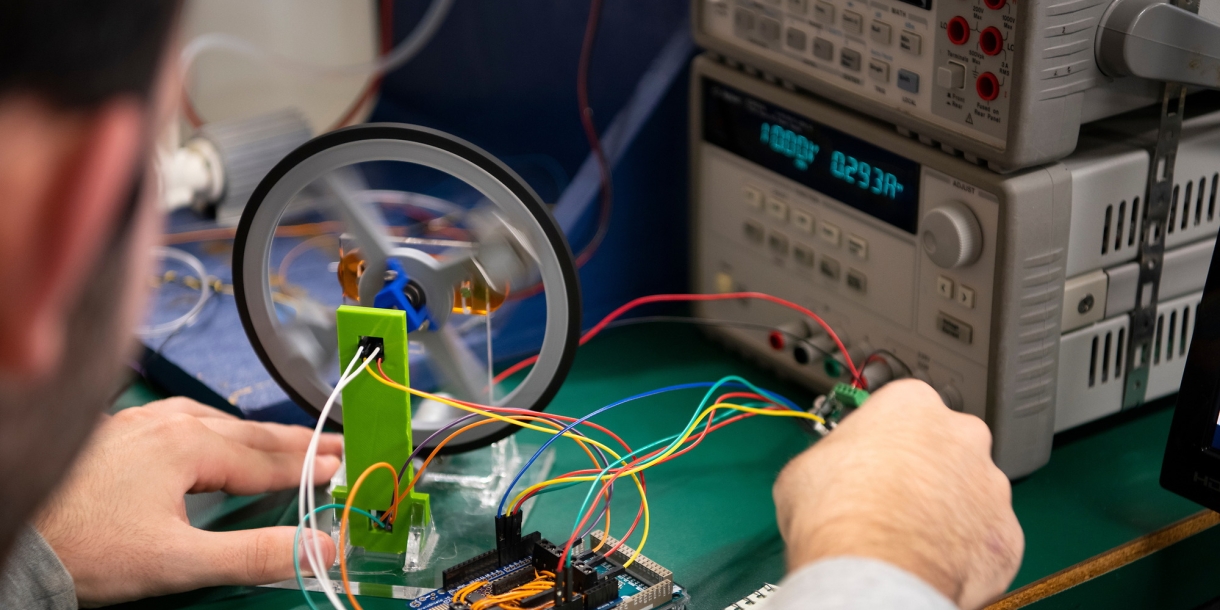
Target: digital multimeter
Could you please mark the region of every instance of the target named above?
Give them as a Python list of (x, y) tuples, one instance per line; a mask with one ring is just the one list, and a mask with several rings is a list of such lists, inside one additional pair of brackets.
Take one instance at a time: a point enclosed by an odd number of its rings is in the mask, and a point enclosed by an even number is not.
[[(806, 305), (833, 325), (872, 390), (894, 378), (912, 376), (929, 382), (951, 408), (979, 415), (992, 427), (996, 463), (1011, 477), (1030, 473), (1048, 460), (1053, 433), (1123, 410), (1124, 355), (1138, 288), (1137, 262), (1149, 155), (1142, 142), (1156, 133), (1156, 118), (1111, 118), (1086, 128), (1077, 152), (1059, 162), (1002, 176), (904, 137), (886, 125), (702, 57), (693, 62), (691, 91), (691, 179), (694, 281), (696, 292), (761, 291)], [(1220, 112), (1209, 112), (1185, 121), (1169, 220), (1155, 340), (1145, 400), (1176, 391), (1220, 217)], [(728, 301), (697, 304), (696, 314), (706, 319), (762, 324), (783, 334), (714, 325), (716, 336), (786, 376), (823, 392), (848, 378), (833, 342), (817, 327), (771, 304)]]
[(1075, 149), (1081, 124), (1161, 101), (1161, 87), (1154, 77), (1215, 87), (1214, 71), (1220, 64), (1220, 29), (1214, 23), (1171, 6), (1144, 0), (692, 0), (692, 27), (697, 43), (726, 61), (794, 89), (812, 92), (897, 126), (903, 133), (1004, 173), (1064, 158)]

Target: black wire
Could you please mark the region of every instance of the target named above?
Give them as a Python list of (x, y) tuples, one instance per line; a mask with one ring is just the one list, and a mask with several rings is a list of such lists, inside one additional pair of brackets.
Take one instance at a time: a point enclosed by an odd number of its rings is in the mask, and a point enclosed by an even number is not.
[[(661, 315), (628, 318), (617, 320), (607, 325), (606, 329), (648, 323), (683, 323), (697, 325), (738, 328), (768, 332), (779, 332), (809, 348), (821, 353), (825, 358), (833, 358), (833, 354), (826, 350), (819, 347), (808, 340), (783, 329), (760, 323), (718, 319), (707, 319), (684, 316), (666, 316)], [(913, 375), (913, 369), (904, 361), (889, 350), (879, 349), (869, 353), (869, 357), (876, 355), (884, 355), (898, 362), (906, 371), (908, 376)]]
[(607, 325), (606, 329), (646, 323), (683, 323), (697, 325), (738, 328), (768, 332), (779, 332), (828, 357), (834, 356), (826, 350), (791, 332), (765, 324), (730, 320), (697, 318), (685, 316), (642, 316), (617, 320)]

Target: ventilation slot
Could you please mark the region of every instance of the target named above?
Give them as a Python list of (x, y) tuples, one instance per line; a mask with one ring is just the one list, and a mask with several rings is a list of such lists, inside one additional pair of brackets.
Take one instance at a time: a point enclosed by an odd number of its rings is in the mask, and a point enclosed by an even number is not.
[(1091, 356), (1088, 371), (1088, 386), (1092, 387), (1095, 385), (1098, 360), (1098, 336), (1093, 336), (1091, 344)]
[(1116, 379), (1121, 378), (1123, 364), (1125, 357), (1124, 345), (1125, 333), (1125, 329), (1120, 328), (1118, 334), (1116, 345), (1114, 367), (1114, 375)]
[(1130, 230), (1128, 234), (1128, 246), (1134, 246), (1137, 234), (1137, 222), (1139, 218), (1140, 197), (1135, 197), (1132, 202), (1130, 221)]
[(1101, 364), (1101, 380), (1103, 384), (1108, 381), (1110, 366), (1111, 345), (1112, 339), (1112, 333), (1106, 333), (1104, 340)]
[(1168, 217), (1167, 226), (1167, 234), (1171, 234), (1175, 232), (1177, 214), (1178, 210), (1179, 194), (1179, 185), (1175, 184), (1173, 188)]
[(1184, 230), (1188, 228), (1190, 217), (1190, 208), (1194, 183), (1192, 182), (1187, 182), (1183, 199), (1183, 204), (1181, 216), (1181, 224), (1180, 229)]
[(1170, 312), (1168, 331), (1166, 334), (1166, 350), (1165, 348), (1166, 361), (1170, 361), (1173, 360), (1174, 354), (1174, 342), (1176, 333), (1177, 317), (1177, 311)]
[(1195, 207), (1195, 215), (1193, 224), (1198, 227), (1202, 222), (1202, 214), (1204, 203), (1204, 198), (1206, 183), (1206, 177), (1201, 177), (1198, 182), (1197, 199)]
[(1214, 219), (1215, 212), (1218, 182), (1220, 182), (1220, 173), (1215, 173), (1211, 179), (1211, 183), (1208, 207), (1207, 219), (1209, 222)]
[(1181, 335), (1179, 343), (1179, 356), (1185, 356), (1187, 349), (1187, 344), (1191, 336), (1189, 329), (1191, 308), (1189, 306), (1184, 308), (1182, 312)]
[(1113, 205), (1106, 206), (1103, 226), (1102, 245), (1101, 252), (1103, 255), (1107, 253), (1109, 248)]
[[(1157, 321), (1155, 335), (1155, 345), (1152, 364), (1156, 365), (1160, 363), (1161, 356), (1163, 323), (1164, 323), (1164, 314), (1158, 316)], [(1145, 360), (1141, 359), (1141, 363)]]

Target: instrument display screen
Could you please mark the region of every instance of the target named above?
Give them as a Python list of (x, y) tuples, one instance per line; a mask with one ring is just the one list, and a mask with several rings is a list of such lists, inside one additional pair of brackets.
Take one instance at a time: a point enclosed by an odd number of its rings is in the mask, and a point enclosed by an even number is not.
[(703, 140), (773, 171), (912, 234), (917, 232), (920, 164), (838, 130), (754, 97), (738, 89), (703, 78)]

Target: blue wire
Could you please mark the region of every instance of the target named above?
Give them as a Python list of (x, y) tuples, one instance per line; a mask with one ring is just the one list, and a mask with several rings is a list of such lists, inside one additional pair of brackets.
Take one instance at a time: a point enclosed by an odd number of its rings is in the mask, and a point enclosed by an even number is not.
[[(497, 514), (503, 514), (513, 488), (518, 484), (525, 473), (551, 444), (578, 425), (601, 413), (633, 401), (669, 392), (693, 389), (708, 388), (719, 386), (750, 388), (749, 384), (743, 381), (725, 383), (721, 382), (696, 382), (669, 386), (638, 394), (603, 407), (569, 424), (549, 438), (544, 443), (531, 457), (521, 469), (506, 490), (499, 504)], [(759, 390), (759, 393), (795, 411), (801, 411), (793, 402), (775, 393), (765, 390)]]
[[(614, 465), (627, 462), (631, 458), (641, 455), (655, 447), (667, 442), (671, 444), (662, 451), (668, 451), (676, 448), (681, 436), (691, 430), (695, 426), (700, 415), (711, 401), (713, 396), (721, 387), (739, 382), (757, 393), (764, 394), (763, 390), (736, 376), (726, 376), (714, 384), (705, 394), (688, 423), (679, 434), (662, 439), (635, 450), (619, 458)], [(612, 466), (608, 464), (590, 483), (588, 492), (583, 503), (576, 516), (573, 535), (578, 532), (580, 521), (599, 483)], [(561, 561), (566, 565), (568, 558), (564, 557)], [(731, 413), (726, 413), (730, 417), (737, 414)], [(713, 415), (712, 420), (718, 419)]]
[[(293, 553), (294, 567), (297, 584), (311, 610), (320, 610), (314, 603), (306, 590), (301, 569), (299, 548), (300, 536), (305, 524), (310, 517), (324, 510), (333, 509), (343, 509), (346, 505), (333, 503), (317, 507), (297, 525), (294, 536)], [(385, 529), (385, 525), (377, 518), (368, 512), (358, 508), (352, 507), (352, 512), (368, 518), (375, 522), (380, 528)], [(336, 552), (342, 552), (341, 548)]]
[[(577, 481), (551, 485), (538, 490), (534, 495), (536, 496), (558, 491), (582, 484), (583, 482)], [(733, 412), (716, 415), (712, 422), (712, 426), (729, 418), (739, 415), (739, 413)], [(651, 447), (664, 442), (669, 442), (676, 438), (680, 434), (675, 434), (655, 442), (648, 446)], [(751, 403), (746, 406), (761, 406), (767, 403)], [(633, 454), (638, 453), (644, 449), (633, 452)], [(622, 463), (619, 459), (615, 464)], [(613, 483), (610, 488), (613, 489)]]

